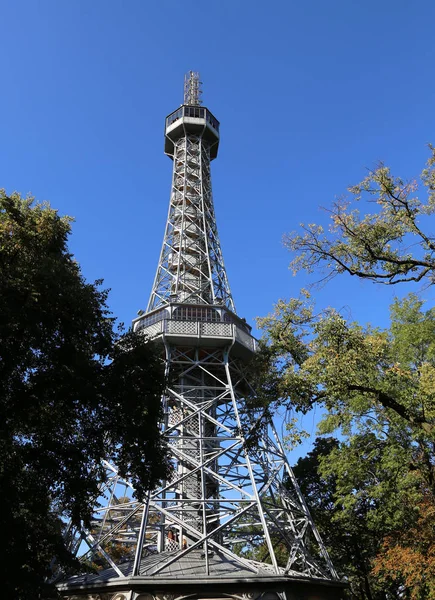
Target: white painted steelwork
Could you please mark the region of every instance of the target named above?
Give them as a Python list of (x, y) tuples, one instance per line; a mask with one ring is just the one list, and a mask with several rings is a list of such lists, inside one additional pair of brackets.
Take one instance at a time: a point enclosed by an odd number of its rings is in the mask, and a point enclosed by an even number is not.
[[(134, 499), (131, 482), (121, 477), (115, 465), (106, 462), (107, 480), (101, 488), (100, 506), (96, 507), (90, 528), (69, 529), (71, 547), (86, 560), (96, 562), (109, 569), (107, 577), (137, 576), (152, 571), (152, 577), (171, 577), (177, 563), (184, 565), (186, 556), (201, 552), (202, 561), (194, 575), (208, 578), (217, 563), (231, 564), (245, 576), (287, 575), (311, 579), (337, 581), (337, 575), (310, 515), (273, 424), (258, 440), (255, 447), (247, 446), (240, 415), (254, 393), (246, 376), (246, 366), (256, 346), (248, 325), (236, 315), (219, 245), (211, 192), (210, 167), (211, 149), (216, 156), (219, 124), (213, 122), (207, 109), (198, 106), (199, 94), (190, 78), (186, 93), (193, 106), (183, 106), (167, 119), (167, 152), (173, 159), (173, 180), (168, 218), (160, 260), (147, 312), (133, 321), (134, 328), (160, 342), (172, 383), (163, 398), (164, 414), (162, 433), (167, 442), (173, 467), (171, 478), (141, 501)], [(193, 108), (203, 111), (194, 116), (188, 116)], [(151, 557), (157, 553), (160, 557), (158, 563)]]
[(199, 79), (199, 73), (191, 71), (185, 75), (184, 86), (184, 104), (187, 105), (196, 106), (202, 104), (202, 100), (199, 98), (202, 94), (201, 83)]

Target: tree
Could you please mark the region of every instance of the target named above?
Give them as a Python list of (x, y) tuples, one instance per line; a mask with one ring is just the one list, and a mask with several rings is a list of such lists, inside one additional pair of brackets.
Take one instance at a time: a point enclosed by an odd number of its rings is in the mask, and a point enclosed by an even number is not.
[(71, 218), (59, 216), (48, 204), (38, 204), (31, 198), (23, 199), (16, 192), (10, 196), (0, 190), (0, 477), (2, 507), (0, 511), (1, 528), (5, 541), (2, 545), (3, 589), (6, 596), (22, 599), (38, 598), (44, 587), (44, 577), (50, 573), (50, 563), (54, 557), (60, 566), (71, 566), (73, 562), (63, 543), (62, 528), (66, 518), (76, 521), (89, 516), (90, 508), (98, 495), (97, 483), (104, 475), (101, 458), (114, 460), (123, 474), (129, 473), (140, 497), (146, 488), (156, 483), (167, 471), (165, 451), (159, 435), (160, 400), (165, 384), (163, 365), (158, 351), (142, 337), (129, 332), (122, 334), (114, 328), (115, 324), (107, 306), (107, 292), (100, 288), (101, 282), (87, 283), (82, 276), (79, 265), (68, 251), (67, 242), (71, 229)]
[[(382, 164), (368, 175), (362, 182), (349, 188), (350, 199), (346, 197), (335, 203), (329, 211), (332, 223), (328, 235), (320, 225), (301, 226), (305, 232), (301, 235), (294, 233), (285, 237), (285, 245), (297, 255), (290, 265), (295, 272), (301, 269), (311, 272), (318, 268), (323, 269), (326, 280), (343, 273), (380, 283), (391, 284), (422, 281), (430, 284), (434, 283), (435, 255), (435, 239), (423, 229), (419, 220), (435, 212), (435, 146), (429, 145), (431, 155), (419, 178), (427, 191), (427, 201), (423, 202), (415, 194), (418, 189), (417, 181), (404, 182), (401, 178), (392, 176), (389, 168)], [(378, 212), (362, 216), (354, 205), (364, 199), (379, 206)]]
[(433, 600), (435, 596), (435, 536), (434, 527), (435, 509), (433, 498), (425, 497), (418, 506), (418, 517), (411, 526), (399, 532), (395, 531), (386, 537), (384, 541), (382, 551), (377, 558), (373, 572), (380, 582), (403, 581), (405, 589), (409, 591), (409, 597), (413, 600)]
[[(278, 403), (305, 411), (320, 403), (325, 412), (318, 429), (324, 434), (338, 433), (343, 441), (321, 461), (320, 476), (334, 479), (334, 505), (338, 513), (320, 506), (347, 535), (350, 553), (354, 547), (363, 553), (360, 561), (353, 560), (353, 567), (359, 565), (357, 577), (368, 581), (368, 588), (354, 598), (400, 598), (404, 594), (379, 596), (372, 591), (370, 570), (376, 563), (376, 551), (383, 566), (374, 571), (386, 581), (389, 577), (390, 589), (410, 585), (405, 549), (418, 551), (409, 545), (413, 538), (403, 534), (412, 526), (416, 532), (422, 523), (421, 515), (427, 513), (427, 505), (435, 507), (435, 454), (434, 450), (435, 370), (435, 309), (423, 310), (423, 302), (411, 294), (407, 299), (394, 303), (391, 309), (392, 327), (385, 331), (350, 323), (332, 310), (318, 316), (301, 300), (279, 304), (275, 314), (263, 320), (269, 343), (262, 351), (276, 378), (273, 386), (268, 379), (265, 391), (261, 388), (257, 399), (266, 403), (269, 413)], [(404, 574), (400, 575), (400, 566), (396, 561), (394, 577), (390, 576), (387, 567), (392, 563), (382, 559), (382, 546), (384, 540), (384, 552), (398, 556), (398, 549), (402, 548)], [(359, 538), (364, 548), (353, 546), (352, 541), (362, 528), (373, 536)], [(427, 564), (426, 580), (434, 582), (432, 562)], [(435, 542), (435, 536), (433, 530), (425, 532), (426, 545)], [(421, 596), (409, 595), (412, 599), (428, 598), (425, 587)], [(271, 405), (270, 389), (277, 393)], [(349, 571), (344, 568), (343, 573), (349, 578)], [(377, 536), (378, 546), (372, 542)]]
[[(399, 597), (399, 585), (390, 581), (381, 582), (372, 572), (372, 564), (381, 547), (383, 528), (379, 529), (379, 524), (372, 528), (372, 513), (378, 509), (365, 492), (367, 487), (367, 478), (356, 475), (354, 479), (355, 491), (358, 496), (351, 506), (344, 506), (338, 498), (337, 487), (337, 476), (330, 467), (343, 451), (346, 455), (350, 452), (345, 444), (332, 437), (319, 438), (315, 440), (313, 449), (304, 457), (299, 459), (293, 469), (317, 527), (338, 572), (349, 584), (348, 597), (357, 600), (382, 600)], [(377, 457), (372, 457), (370, 470), (377, 469)]]
[[(333, 308), (316, 314), (309, 292), (303, 291), (300, 298), (277, 302), (274, 313), (258, 321), (265, 333), (256, 367), (258, 391), (255, 408), (269, 415), (279, 405), (305, 412), (320, 404), (325, 413), (319, 427), (321, 434), (339, 434), (340, 444), (319, 462), (321, 477), (334, 477), (334, 506), (341, 509), (332, 517), (352, 539), (351, 525), (363, 505), (366, 528), (378, 537), (379, 546), (366, 547), (371, 580), (391, 598), (427, 599), (435, 586), (433, 559), (420, 561), (419, 570), (409, 565), (418, 563), (418, 557), (432, 556), (435, 534), (427, 525), (435, 503), (435, 309), (423, 310), (423, 301), (414, 293), (394, 302), (391, 308), (391, 326), (385, 330), (349, 322)], [(303, 235), (293, 234), (286, 238), (289, 248), (297, 253), (292, 263), (293, 269), (324, 269), (323, 281), (344, 273), (379, 283), (424, 282), (428, 285), (434, 281), (435, 243), (431, 234), (425, 232), (426, 217), (435, 211), (435, 149), (431, 146), (431, 156), (420, 178), (429, 195), (425, 202), (415, 197), (417, 182), (405, 183), (382, 165), (350, 191), (357, 204), (365, 197), (379, 207), (377, 212), (363, 216), (346, 200), (336, 203), (331, 211), (332, 226), (328, 234), (318, 225), (305, 226)], [(421, 544), (416, 536), (406, 534), (409, 529), (420, 534)], [(361, 598), (372, 597), (361, 591)], [(365, 575), (360, 568), (358, 577)]]

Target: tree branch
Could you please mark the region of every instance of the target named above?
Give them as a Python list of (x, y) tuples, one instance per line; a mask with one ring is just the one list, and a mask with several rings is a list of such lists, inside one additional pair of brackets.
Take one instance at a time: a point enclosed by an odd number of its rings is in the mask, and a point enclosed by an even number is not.
[(349, 391), (355, 391), (374, 395), (381, 405), (392, 410), (411, 424), (423, 429), (427, 433), (432, 433), (435, 429), (435, 425), (430, 421), (421, 415), (415, 415), (391, 396), (380, 390), (367, 386), (352, 384), (348, 386)]

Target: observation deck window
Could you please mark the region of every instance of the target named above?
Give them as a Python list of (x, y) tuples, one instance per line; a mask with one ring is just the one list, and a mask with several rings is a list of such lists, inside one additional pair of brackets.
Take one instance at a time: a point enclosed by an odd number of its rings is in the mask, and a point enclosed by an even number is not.
[(167, 127), (174, 123), (176, 120), (180, 119), (183, 115), (183, 107), (180, 107), (180, 108), (167, 117)]
[(197, 118), (204, 118), (205, 116), (205, 109), (200, 107), (186, 106), (184, 108), (184, 116), (188, 117)]
[(167, 117), (166, 122), (166, 127), (171, 126), (174, 122), (183, 117), (199, 118), (204, 119), (217, 131), (219, 131), (219, 122), (206, 108), (193, 106), (182, 106)]
[(225, 311), (223, 314), (223, 322), (236, 324), (237, 326), (245, 331), (250, 334), (251, 330), (251, 329), (244, 319), (242, 319), (234, 318), (232, 314)]
[(136, 330), (138, 331), (153, 324), (162, 320), (166, 317), (166, 312), (165, 310), (161, 310), (152, 314), (141, 319), (138, 324)]
[(210, 124), (216, 131), (219, 131), (219, 123), (215, 117), (208, 111), (207, 111), (206, 115), (206, 119)]
[(172, 317), (174, 320), (187, 321), (214, 322), (220, 322), (221, 318), (219, 312), (211, 308), (190, 306), (186, 305), (187, 306), (181, 306), (175, 309)]

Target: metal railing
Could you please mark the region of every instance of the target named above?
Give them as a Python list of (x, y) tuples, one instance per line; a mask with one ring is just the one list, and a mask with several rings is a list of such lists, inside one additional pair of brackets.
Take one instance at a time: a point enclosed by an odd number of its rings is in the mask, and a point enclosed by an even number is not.
[(172, 319), (163, 319), (140, 328), (141, 332), (153, 338), (158, 335), (164, 333), (170, 336), (182, 336), (200, 338), (222, 338), (230, 340), (234, 339), (250, 350), (255, 351), (256, 347), (255, 339), (235, 324), (222, 322), (208, 322), (192, 321)]

